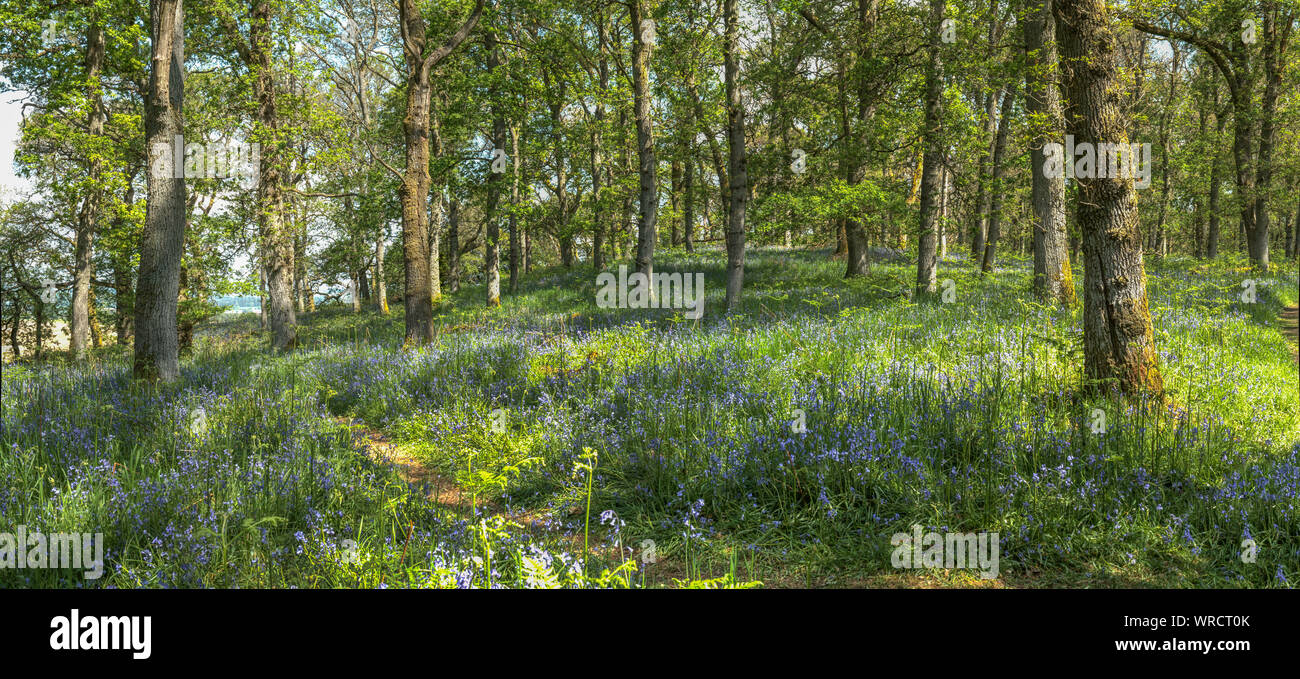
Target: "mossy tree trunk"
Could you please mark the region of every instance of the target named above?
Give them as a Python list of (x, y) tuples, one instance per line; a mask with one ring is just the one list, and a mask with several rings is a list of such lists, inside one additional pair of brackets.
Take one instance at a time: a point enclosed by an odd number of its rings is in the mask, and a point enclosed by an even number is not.
[(1023, 25), (1028, 59), (1026, 74), (1026, 107), (1032, 120), (1042, 120), (1042, 127), (1035, 130), (1030, 156), (1032, 184), (1034, 263), (1034, 289), (1039, 298), (1045, 301), (1073, 305), (1076, 301), (1072, 281), (1066, 227), (1065, 198), (1065, 181), (1063, 176), (1048, 177), (1044, 170), (1045, 157), (1044, 146), (1048, 142), (1062, 143), (1064, 134), (1064, 121), (1059, 90), (1057, 86), (1058, 64), (1055, 23), (1052, 13), (1052, 0), (1031, 0), (1028, 13)]
[[(1078, 178), (1077, 220), (1083, 236), (1085, 373), (1092, 382), (1130, 393), (1163, 393), (1162, 378), (1158, 367), (1148, 303), (1134, 179), (1130, 177)], [(1116, 56), (1117, 42), (1105, 0), (1057, 0), (1054, 7), (1068, 107), (1068, 126), (1077, 143), (1129, 143)]]

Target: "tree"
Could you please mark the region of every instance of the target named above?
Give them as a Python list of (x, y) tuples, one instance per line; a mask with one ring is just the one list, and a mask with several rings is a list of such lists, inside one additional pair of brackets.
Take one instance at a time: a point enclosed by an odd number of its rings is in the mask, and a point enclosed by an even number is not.
[(923, 132), (925, 145), (921, 183), (918, 270), (916, 285), (916, 296), (933, 295), (937, 290), (937, 248), (940, 213), (939, 206), (943, 157), (943, 135), (942, 116), (943, 72), (940, 40), (945, 0), (930, 0), (929, 35), (928, 45), (929, 61), (926, 73), (924, 128)]
[[(1272, 177), (1272, 161), (1277, 105), (1282, 90), (1281, 79), (1295, 14), (1291, 9), (1282, 9), (1275, 0), (1264, 2), (1264, 24), (1257, 38), (1261, 40), (1263, 68), (1251, 64), (1252, 50), (1240, 32), (1239, 23), (1248, 10), (1237, 2), (1208, 5), (1197, 10), (1214, 16), (1193, 18), (1175, 5), (1171, 14), (1184, 24), (1155, 23), (1144, 16), (1133, 17), (1133, 26), (1146, 33), (1189, 43), (1204, 52), (1220, 72), (1228, 88), (1233, 117), (1233, 152), (1241, 228), (1247, 239), (1250, 257), (1258, 268), (1267, 270), (1269, 266), (1269, 219), (1266, 205)], [(1264, 91), (1257, 104), (1254, 94), (1261, 71), (1264, 77)], [(1252, 148), (1258, 122), (1258, 150)]]
[(746, 235), (745, 230), (746, 209), (749, 190), (746, 156), (745, 115), (741, 99), (737, 53), (739, 16), (737, 0), (725, 0), (725, 13), (724, 74), (727, 97), (730, 198), (726, 236), (727, 260), (726, 304), (729, 309), (739, 304), (744, 277)]
[[(854, 62), (857, 72), (857, 86), (856, 121), (860, 128), (859, 134), (863, 134), (874, 117), (876, 108), (872, 92), (872, 81), (864, 71), (871, 55), (871, 42), (878, 16), (878, 0), (857, 0), (857, 34)], [(846, 277), (866, 275), (869, 265), (869, 244), (866, 226), (862, 219), (855, 216), (845, 220), (844, 224), (847, 252)], [(860, 149), (851, 149), (846, 160), (845, 177), (849, 184), (855, 186), (861, 183), (866, 175), (866, 154)], [(847, 107), (843, 106), (843, 128), (846, 134), (851, 128)], [(936, 52), (931, 54), (931, 66), (935, 66)], [(847, 70), (843, 77), (847, 81)], [(938, 30), (937, 23), (933, 30)]]
[(1015, 90), (1009, 87), (1004, 92), (1000, 109), (998, 131), (991, 163), (992, 176), (988, 178), (991, 189), (987, 221), (987, 231), (984, 251), (982, 255), (981, 273), (988, 273), (993, 270), (998, 245), (1001, 238), (1001, 229), (1004, 192), (1003, 180), (1005, 175), (1003, 159), (1008, 142), (1008, 138), (1011, 125), (1011, 114), (1016, 96)]
[(273, 48), (272, 6), (270, 0), (253, 0), (249, 8), (248, 39), (244, 40), (232, 16), (225, 14), (219, 15), (227, 38), (250, 73), (256, 112), (256, 137), (260, 146), (257, 188), (257, 221), (261, 245), (260, 250), (270, 305), (268, 316), (271, 332), (271, 347), (278, 352), (296, 346), (296, 316), (293, 303), (293, 277), (294, 267), (293, 234), (286, 226), (282, 178), (282, 165), (276, 81), (272, 54)]
[(431, 181), (429, 171), (431, 71), (467, 38), (482, 15), (485, 0), (477, 0), (472, 14), (444, 44), (429, 52), (425, 22), (416, 0), (399, 0), (399, 16), (406, 76), (406, 101), (403, 131), (405, 146), (405, 171), (401, 174), (400, 194), (402, 210), (404, 274), (405, 340), (407, 344), (426, 344), (433, 339), (431, 262), (428, 214), (428, 198)]
[[(76, 360), (85, 359), (90, 321), (90, 302), (93, 273), (94, 240), (102, 202), (102, 191), (97, 182), (101, 173), (101, 162), (98, 154), (92, 154), (89, 163), (90, 184), (83, 200), (76, 234), (73, 294), (69, 326), (70, 332), (70, 348)], [(103, 136), (106, 119), (101, 79), (105, 58), (105, 39), (102, 21), (98, 13), (92, 10), (91, 19), (88, 23), (85, 66), (86, 78), (86, 94), (89, 110), (87, 114), (87, 133), (93, 138)]]
[(636, 270), (649, 278), (652, 274), (654, 254), (657, 236), (658, 198), (657, 161), (651, 115), (651, 99), (649, 79), (650, 52), (654, 42), (655, 26), (646, 19), (642, 0), (631, 0), (629, 6), (632, 31), (632, 65), (634, 88), (634, 116), (636, 128), (640, 203), (638, 225), (638, 236), (635, 260)]
[(1047, 143), (1060, 142), (1064, 135), (1064, 123), (1058, 81), (1058, 59), (1053, 0), (1028, 0), (1024, 19), (1022, 23), (1027, 53), (1025, 105), (1034, 131), (1029, 157), (1032, 182), (1034, 269), (1034, 290), (1041, 300), (1069, 305), (1076, 301), (1069, 258), (1065, 206), (1065, 180), (1062, 174), (1048, 176), (1044, 171), (1046, 156), (1044, 148)]
[[(1093, 381), (1120, 388), (1125, 393), (1163, 392), (1149, 311), (1135, 188), (1133, 177), (1078, 177), (1077, 221), (1082, 232), (1084, 255), (1084, 334), (1086, 375)], [(1105, 0), (1055, 0), (1053, 10), (1057, 25), (1067, 104), (1069, 131), (1079, 143), (1129, 143), (1116, 57), (1117, 42)]]
[(491, 80), (492, 138), (494, 157), (491, 177), (489, 181), (485, 219), (487, 232), (484, 258), (487, 307), (500, 307), (499, 236), (498, 207), (504, 183), (504, 159), (499, 156), (505, 153), (507, 138), (507, 127), (501, 103), (498, 82), (501, 58), (495, 27), (485, 33), (485, 47), (487, 54), (488, 73)]
[(611, 171), (605, 160), (603, 148), (606, 119), (606, 100), (610, 89), (608, 47), (608, 23), (603, 9), (597, 7), (595, 19), (598, 42), (598, 83), (594, 119), (591, 129), (590, 153), (592, 189), (592, 206), (594, 227), (592, 257), (593, 266), (598, 272), (604, 269), (605, 263), (603, 248), (605, 235), (606, 203), (606, 193), (610, 185)]
[(182, 112), (184, 81), (184, 13), (180, 0), (150, 0), (151, 35), (151, 68), (149, 89), (145, 104), (146, 147), (149, 151), (148, 198), (144, 231), (141, 241), (135, 312), (134, 376), (150, 380), (170, 381), (179, 377), (179, 348), (177, 325), (180, 265), (185, 236), (187, 206), (184, 179), (175, 177), (171, 149), (182, 132)]

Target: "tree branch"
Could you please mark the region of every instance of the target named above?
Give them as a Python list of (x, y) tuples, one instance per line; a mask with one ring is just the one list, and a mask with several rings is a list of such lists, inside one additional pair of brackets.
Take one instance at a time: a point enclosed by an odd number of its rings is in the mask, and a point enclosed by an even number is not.
[(469, 35), (481, 17), (484, 7), (484, 0), (477, 0), (475, 10), (458, 31), (454, 34), (440, 47), (426, 57), (422, 65), (422, 69), (426, 75), (443, 59), (459, 46)]

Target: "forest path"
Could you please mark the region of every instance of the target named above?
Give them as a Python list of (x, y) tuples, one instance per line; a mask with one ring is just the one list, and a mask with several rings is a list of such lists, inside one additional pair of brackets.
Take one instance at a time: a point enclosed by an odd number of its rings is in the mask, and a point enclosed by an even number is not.
[[(368, 427), (359, 419), (335, 418), (338, 422), (348, 427), (353, 433), (354, 438), (362, 441), (368, 456), (376, 462), (394, 464), (401, 478), (408, 483), (425, 489), (428, 498), (436, 504), (446, 507), (467, 510), (474, 501), (474, 496), (445, 476), (427, 467), (412, 455), (390, 441), (386, 435)], [(477, 503), (480, 508), (490, 504), (481, 497)]]
[[(478, 496), (446, 475), (426, 465), (382, 432), (368, 426), (360, 419), (336, 417), (335, 421), (347, 427), (368, 457), (380, 464), (393, 464), (400, 477), (406, 482), (422, 489), (432, 502), (451, 511), (456, 515), (473, 521), (499, 517), (553, 546), (557, 542), (570, 552), (582, 553), (584, 548), (608, 561), (616, 562), (635, 557), (612, 544), (606, 526), (593, 519), (590, 525), (592, 544), (586, 546), (580, 524), (567, 526), (579, 519), (580, 507), (570, 507), (567, 517), (561, 517), (546, 509), (530, 510), (511, 509), (482, 496)], [(654, 571), (647, 574), (648, 582), (667, 587), (679, 578), (689, 579), (688, 569), (684, 565), (661, 556), (654, 566)]]
[[(403, 481), (422, 489), (429, 500), (462, 516), (487, 517), (498, 516), (518, 524), (534, 535), (546, 533), (560, 536), (570, 543), (570, 547), (582, 548), (582, 534), (564, 533), (564, 526), (551, 523), (554, 517), (549, 511), (516, 511), (510, 512), (485, 496), (478, 496), (442, 473), (429, 467), (391, 440), (381, 431), (369, 427), (362, 420), (336, 416), (336, 421), (350, 429), (355, 440), (364, 446), (366, 455), (377, 463), (393, 465)], [(574, 506), (569, 513), (571, 517), (581, 511)], [(605, 549), (606, 556), (614, 556), (615, 552)], [(603, 528), (596, 531), (603, 533)]]
[[(1300, 306), (1294, 306), (1284, 310), (1280, 316), (1284, 334), (1291, 339), (1293, 344), (1300, 344), (1300, 329), (1298, 329), (1298, 316), (1300, 316)], [(1296, 362), (1300, 364), (1300, 354), (1293, 346), (1293, 354), (1296, 358)]]

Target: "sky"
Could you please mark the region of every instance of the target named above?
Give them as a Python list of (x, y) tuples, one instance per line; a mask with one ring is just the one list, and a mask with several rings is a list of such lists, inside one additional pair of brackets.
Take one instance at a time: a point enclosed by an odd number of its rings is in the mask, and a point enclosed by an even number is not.
[(13, 198), (15, 192), (28, 189), (30, 182), (15, 176), (13, 163), (19, 132), (19, 123), (21, 119), (21, 104), (26, 95), (24, 91), (0, 93), (0, 191), (8, 198)]
[[(32, 185), (30, 180), (15, 175), (14, 166), (14, 156), (19, 136), (19, 127), (22, 117), (22, 104), (27, 95), (26, 91), (19, 91), (0, 93), (0, 200), (14, 200), (29, 191)], [(248, 255), (240, 254), (233, 265), (240, 270), (247, 268)]]

